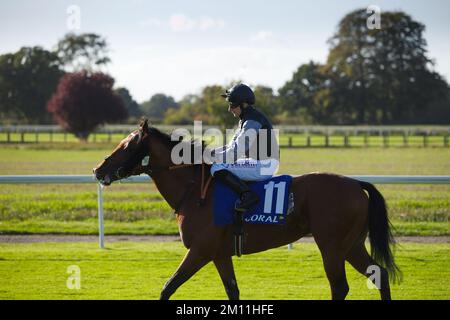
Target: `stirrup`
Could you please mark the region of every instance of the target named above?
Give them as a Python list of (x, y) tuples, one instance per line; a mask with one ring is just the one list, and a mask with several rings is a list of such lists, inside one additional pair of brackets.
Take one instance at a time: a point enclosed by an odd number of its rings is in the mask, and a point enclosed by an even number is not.
[(243, 203), (242, 194), (240, 198), (240, 199), (237, 200), (235, 204), (234, 210), (237, 212), (244, 212), (248, 210), (259, 202), (259, 200), (258, 196), (251, 191), (247, 191), (246, 193), (250, 193), (250, 197), (253, 197), (253, 199), (246, 199), (251, 201), (244, 206), (242, 203)]
[(234, 252), (237, 257), (241, 257), (241, 256), (243, 252), (243, 235), (234, 235)]
[(235, 219), (233, 225), (234, 250), (235, 255), (239, 258), (242, 254), (243, 250), (243, 239), (244, 235), (243, 228), (243, 212), (237, 211), (235, 213)]

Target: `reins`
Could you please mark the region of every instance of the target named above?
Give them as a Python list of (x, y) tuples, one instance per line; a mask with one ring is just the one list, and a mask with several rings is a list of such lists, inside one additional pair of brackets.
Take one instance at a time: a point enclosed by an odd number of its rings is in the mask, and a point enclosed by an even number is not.
[[(206, 164), (202, 162), (201, 165), (201, 177), (200, 196), (199, 205), (204, 205), (207, 192), (210, 184), (212, 180), (212, 176), (211, 174), (205, 182), (205, 168)], [(162, 166), (154, 168), (150, 168), (146, 173), (151, 176), (155, 171), (164, 171), (166, 170), (170, 171), (183, 168), (190, 167), (195, 167), (197, 164), (177, 164), (179, 165), (166, 166)], [(174, 210), (174, 214), (178, 214), (181, 207), (184, 202), (192, 189), (192, 188), (195, 183), (195, 177), (190, 180), (188, 185), (185, 190), (184, 194), (176, 206)], [(194, 173), (195, 176), (195, 170)]]

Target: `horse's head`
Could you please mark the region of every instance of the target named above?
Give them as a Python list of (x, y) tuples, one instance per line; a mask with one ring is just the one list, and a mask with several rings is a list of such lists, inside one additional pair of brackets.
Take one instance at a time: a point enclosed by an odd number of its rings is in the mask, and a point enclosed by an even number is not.
[(148, 171), (149, 167), (149, 134), (148, 121), (146, 118), (140, 125), (139, 129), (134, 131), (121, 141), (111, 154), (104, 159), (93, 171), (96, 179), (103, 185), (110, 185), (112, 182), (126, 178), (132, 175), (138, 175)]

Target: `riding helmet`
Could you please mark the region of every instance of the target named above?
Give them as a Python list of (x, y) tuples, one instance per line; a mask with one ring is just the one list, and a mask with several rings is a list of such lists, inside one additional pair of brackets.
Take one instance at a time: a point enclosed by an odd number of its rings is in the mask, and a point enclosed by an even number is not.
[(241, 104), (246, 103), (250, 105), (254, 105), (255, 103), (255, 95), (253, 91), (248, 85), (242, 84), (238, 84), (227, 90), (224, 94), (220, 95), (225, 98), (231, 105), (236, 106), (243, 105)]

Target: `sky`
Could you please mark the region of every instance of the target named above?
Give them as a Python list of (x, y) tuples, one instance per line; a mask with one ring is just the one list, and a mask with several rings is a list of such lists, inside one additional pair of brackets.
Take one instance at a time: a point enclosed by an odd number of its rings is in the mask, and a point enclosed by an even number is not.
[(376, 5), (381, 9), (381, 28), (383, 11), (402, 10), (426, 26), (425, 38), (428, 44), (429, 55), (436, 63), (435, 70), (450, 81), (450, 0), (373, 0), (367, 1), (351, 0), (341, 1), (325, 0), (303, 1), (297, 0), (229, 1), (154, 1), (136, 0), (118, 1), (92, 0), (88, 1), (42, 0), (0, 0), (0, 54), (17, 51), (23, 46), (33, 46), (38, 45), (50, 50), (67, 33), (73, 31), (80, 33), (94, 32), (106, 38), (111, 50), (109, 54), (112, 61), (105, 70), (115, 78), (117, 87), (125, 85), (138, 103), (147, 100), (155, 93), (164, 93), (180, 99), (187, 94), (198, 94), (204, 86), (213, 84), (226, 85), (238, 79), (251, 85), (259, 84), (269, 86), (276, 90), (289, 80), (300, 65), (311, 60), (322, 63), (326, 61), (329, 48), (327, 41), (336, 30), (339, 20), (346, 14), (355, 9)]

